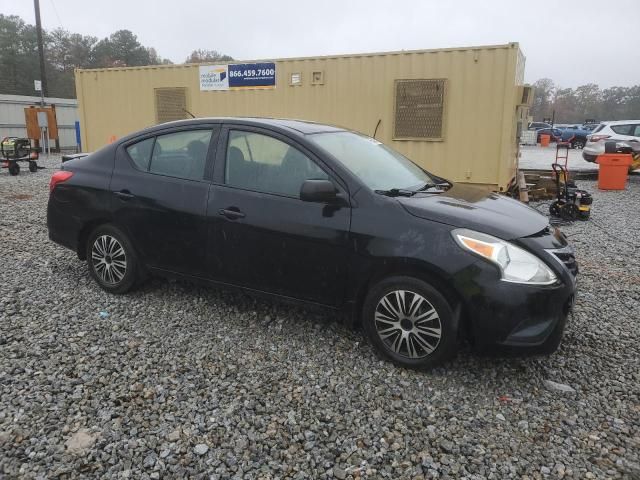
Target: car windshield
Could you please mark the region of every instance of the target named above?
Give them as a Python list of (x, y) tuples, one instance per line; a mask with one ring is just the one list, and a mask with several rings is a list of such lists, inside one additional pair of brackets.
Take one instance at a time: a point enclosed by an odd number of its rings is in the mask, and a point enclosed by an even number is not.
[(436, 183), (433, 178), (407, 158), (376, 140), (369, 137), (351, 132), (331, 132), (308, 135), (310, 140), (333, 156), (372, 190), (389, 191), (394, 189), (417, 190)]

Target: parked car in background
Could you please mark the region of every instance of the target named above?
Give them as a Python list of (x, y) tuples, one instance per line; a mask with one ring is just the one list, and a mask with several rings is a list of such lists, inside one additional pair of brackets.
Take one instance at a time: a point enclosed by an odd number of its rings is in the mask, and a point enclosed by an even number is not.
[(604, 154), (604, 143), (611, 140), (627, 142), (636, 151), (640, 143), (640, 120), (621, 120), (601, 123), (587, 138), (587, 142), (583, 151), (583, 157), (586, 161), (595, 162), (598, 156)]
[(564, 142), (568, 142), (571, 144), (571, 148), (577, 149), (581, 149), (585, 146), (587, 141), (587, 137), (591, 132), (583, 129), (579, 126), (575, 125), (576, 126), (569, 126), (561, 130), (560, 141)]
[(455, 355), (460, 334), (470, 335), (475, 345), (507, 345), (546, 353), (557, 349), (574, 299), (578, 269), (572, 247), (546, 216), (514, 199), (436, 177), (373, 138), (335, 127), (308, 122), (276, 119), (202, 118), (161, 124), (123, 138), (86, 157), (67, 161), (51, 178), (47, 220), (50, 239), (76, 252), (87, 263), (91, 277), (107, 292), (118, 294), (131, 290), (148, 272), (163, 276), (177, 276), (211, 284), (233, 286), (348, 312), (350, 318), (361, 323), (370, 342), (384, 356), (401, 365), (421, 368), (435, 365)]
[(544, 135), (548, 135), (551, 137), (551, 141), (554, 142), (561, 138), (562, 134), (562, 130), (561, 130), (557, 128), (543, 128), (537, 130), (537, 143), (541, 143), (541, 136)]
[(530, 130), (536, 130), (543, 129), (552, 128), (552, 125), (544, 122), (533, 122), (529, 123), (528, 128)]

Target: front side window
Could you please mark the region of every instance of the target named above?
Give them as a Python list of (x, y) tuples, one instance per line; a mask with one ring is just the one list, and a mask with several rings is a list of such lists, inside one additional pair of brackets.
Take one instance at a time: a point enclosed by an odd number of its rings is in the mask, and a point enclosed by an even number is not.
[(158, 174), (186, 179), (201, 180), (204, 175), (208, 149), (212, 133), (211, 130), (191, 130), (162, 135), (157, 137), (153, 150), (149, 171)]
[(301, 187), (305, 180), (312, 179), (328, 179), (328, 175), (303, 153), (286, 143), (267, 135), (250, 132), (231, 130), (229, 134), (226, 157), (225, 172), (225, 184), (244, 189), (267, 193), (271, 193), (295, 197), (299, 197)]
[(141, 170), (146, 171), (148, 170), (150, 160), (154, 141), (153, 137), (141, 141), (131, 145), (126, 148), (128, 155), (133, 161), (136, 167)]
[(332, 132), (309, 135), (309, 139), (334, 157), (363, 182), (368, 187), (373, 190), (410, 189), (422, 188), (426, 184), (434, 183), (433, 179), (423, 170), (407, 158), (372, 138), (351, 132)]
[(636, 124), (635, 127), (634, 131), (631, 135), (638, 137), (640, 137), (640, 124)]

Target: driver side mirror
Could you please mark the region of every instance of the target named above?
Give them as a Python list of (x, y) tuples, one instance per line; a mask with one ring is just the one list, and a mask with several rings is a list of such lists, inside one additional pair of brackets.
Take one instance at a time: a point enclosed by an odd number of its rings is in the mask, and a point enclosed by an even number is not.
[(302, 185), (300, 191), (300, 200), (308, 202), (327, 203), (335, 201), (338, 197), (338, 190), (332, 182), (328, 180), (306, 180)]

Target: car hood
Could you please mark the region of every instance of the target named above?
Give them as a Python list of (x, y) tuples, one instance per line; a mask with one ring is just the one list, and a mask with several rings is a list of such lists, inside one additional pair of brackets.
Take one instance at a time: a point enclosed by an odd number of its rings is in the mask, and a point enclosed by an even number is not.
[(439, 194), (420, 193), (410, 197), (397, 197), (398, 201), (411, 215), (461, 228), (467, 228), (492, 235), (507, 240), (532, 235), (545, 229), (549, 224), (549, 219), (534, 209), (516, 200), (494, 193), (490, 193), (482, 189), (461, 184), (454, 184), (448, 191)]

